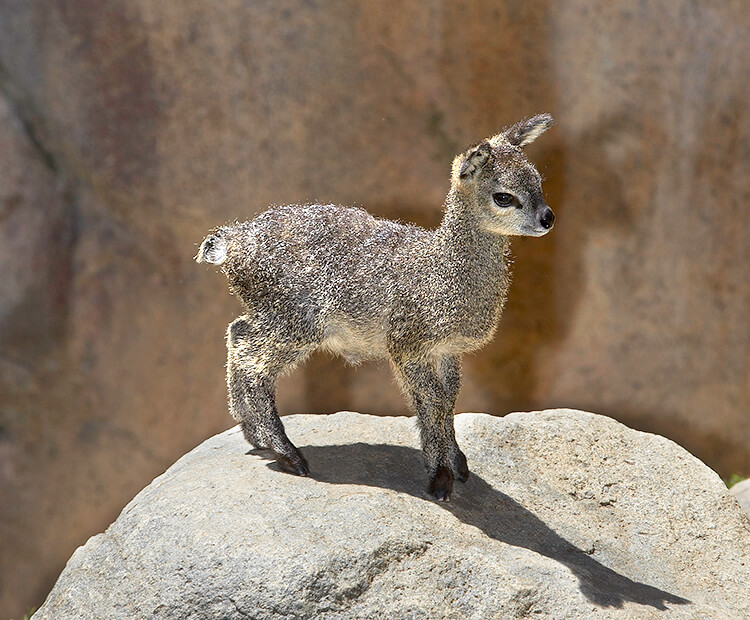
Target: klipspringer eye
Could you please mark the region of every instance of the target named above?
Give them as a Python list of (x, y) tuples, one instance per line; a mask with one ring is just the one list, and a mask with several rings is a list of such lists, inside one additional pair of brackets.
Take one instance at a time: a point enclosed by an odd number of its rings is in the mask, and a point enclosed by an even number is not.
[(513, 206), (514, 197), (510, 193), (494, 193), (492, 197), (496, 205), (500, 207), (509, 207)]

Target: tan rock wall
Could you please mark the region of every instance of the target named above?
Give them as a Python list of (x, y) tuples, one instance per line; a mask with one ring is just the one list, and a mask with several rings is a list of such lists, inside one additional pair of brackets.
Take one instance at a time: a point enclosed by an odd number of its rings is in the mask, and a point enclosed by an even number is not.
[[(42, 598), (74, 547), (105, 526), (133, 494), (186, 450), (230, 423), (223, 398), (223, 327), (240, 311), (219, 274), (190, 260), (205, 230), (226, 220), (250, 217), (269, 204), (312, 200), (361, 204), (378, 214), (434, 225), (448, 184), (449, 163), (454, 152), (527, 114), (549, 110), (559, 124), (528, 151), (548, 179), (544, 188), (559, 220), (551, 236), (515, 242), (515, 282), (496, 342), (467, 361), (459, 409), (497, 412), (569, 405), (594, 410), (673, 438), (723, 473), (750, 471), (750, 346), (748, 265), (750, 261), (750, 124), (747, 113), (750, 17), (742, 2), (405, 2), (138, 2), (9, 2), (0, 6), (0, 408), (0, 610), (19, 615)], [(283, 412), (347, 409), (386, 414), (406, 411), (384, 365), (349, 368), (322, 356), (282, 382), (279, 398)]]

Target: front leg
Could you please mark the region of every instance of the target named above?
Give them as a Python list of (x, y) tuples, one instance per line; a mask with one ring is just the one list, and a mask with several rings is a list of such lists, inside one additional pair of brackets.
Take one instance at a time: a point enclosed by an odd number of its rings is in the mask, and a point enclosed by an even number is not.
[(455, 442), (455, 434), (447, 432), (447, 423), (449, 415), (452, 422), (452, 410), (455, 400), (455, 395), (448, 391), (438, 373), (438, 369), (432, 361), (421, 358), (403, 356), (392, 360), (395, 374), (411, 405), (417, 416), (425, 462), (429, 478), (429, 491), (440, 501), (448, 501), (452, 492), (454, 476), (454, 464), (460, 451)]
[(459, 356), (444, 356), (437, 365), (438, 374), (450, 403), (445, 420), (445, 432), (451, 447), (450, 454), (451, 468), (456, 479), (463, 483), (467, 482), (470, 474), (465, 456), (459, 447), (455, 438), (454, 419), (455, 404), (460, 387), (461, 381), (460, 360)]

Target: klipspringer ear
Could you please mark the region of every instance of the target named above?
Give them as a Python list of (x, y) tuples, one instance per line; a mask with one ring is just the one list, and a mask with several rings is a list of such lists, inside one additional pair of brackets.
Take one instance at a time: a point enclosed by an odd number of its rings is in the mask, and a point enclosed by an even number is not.
[(474, 179), (482, 168), (490, 158), (491, 148), (489, 142), (485, 141), (469, 150), (463, 162), (460, 167), (459, 174), (460, 181), (466, 181)]
[(504, 139), (513, 146), (519, 147), (523, 147), (537, 139), (541, 134), (551, 127), (554, 121), (551, 115), (546, 113), (542, 113), (518, 122), (504, 130), (492, 139), (492, 143)]

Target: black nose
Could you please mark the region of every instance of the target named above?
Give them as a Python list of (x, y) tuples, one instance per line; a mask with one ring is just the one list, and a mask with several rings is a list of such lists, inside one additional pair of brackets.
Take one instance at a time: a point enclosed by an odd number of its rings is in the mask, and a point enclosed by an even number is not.
[(540, 218), (540, 222), (543, 228), (548, 229), (552, 228), (555, 220), (555, 216), (552, 210), (548, 207), (546, 207), (542, 214)]

